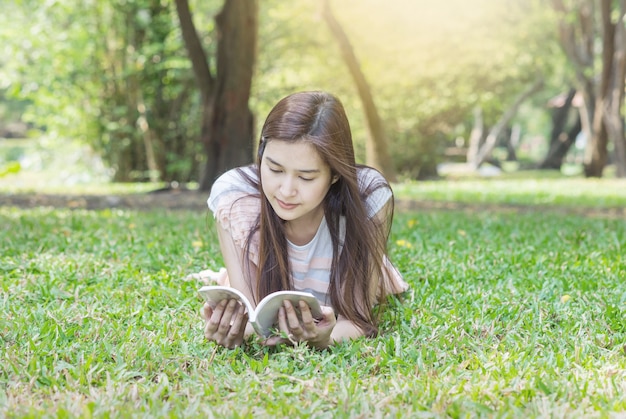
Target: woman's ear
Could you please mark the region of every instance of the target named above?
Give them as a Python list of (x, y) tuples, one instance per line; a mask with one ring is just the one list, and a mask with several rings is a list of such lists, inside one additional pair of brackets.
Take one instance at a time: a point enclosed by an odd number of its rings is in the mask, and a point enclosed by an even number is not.
[(337, 175), (333, 175), (331, 180), (331, 184), (332, 184), (336, 183), (339, 179), (339, 176)]
[(257, 154), (257, 158), (260, 160), (262, 158), (267, 141), (265, 138), (266, 137), (261, 137), (258, 147)]

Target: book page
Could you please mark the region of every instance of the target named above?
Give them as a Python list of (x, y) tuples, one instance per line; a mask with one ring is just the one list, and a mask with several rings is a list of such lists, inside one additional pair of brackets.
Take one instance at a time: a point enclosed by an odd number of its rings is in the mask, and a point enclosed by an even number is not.
[(260, 335), (267, 337), (271, 334), (271, 329), (277, 325), (278, 313), (279, 308), (283, 305), (283, 301), (290, 300), (300, 317), (299, 302), (301, 300), (305, 301), (309, 306), (313, 317), (318, 319), (322, 317), (321, 308), (317, 299), (311, 294), (306, 292), (292, 291), (279, 291), (266, 296), (257, 306), (255, 319), (250, 318), (250, 321)]
[(266, 296), (259, 304), (255, 310), (252, 305), (243, 293), (235, 288), (224, 286), (202, 286), (198, 292), (211, 307), (215, 308), (219, 302), (225, 299), (236, 299), (244, 304), (248, 313), (248, 319), (258, 334), (264, 337), (270, 337), (273, 328), (277, 327), (278, 315), (278, 310), (283, 305), (283, 301), (290, 299), (300, 318), (299, 301), (304, 300), (309, 306), (313, 317), (318, 319), (322, 317), (321, 308), (319, 302), (311, 293), (295, 291), (279, 291)]
[(244, 294), (235, 288), (224, 286), (204, 286), (199, 289), (199, 293), (212, 308), (215, 308), (219, 302), (225, 299), (236, 299), (244, 304), (250, 317), (254, 317), (254, 310), (251, 304)]

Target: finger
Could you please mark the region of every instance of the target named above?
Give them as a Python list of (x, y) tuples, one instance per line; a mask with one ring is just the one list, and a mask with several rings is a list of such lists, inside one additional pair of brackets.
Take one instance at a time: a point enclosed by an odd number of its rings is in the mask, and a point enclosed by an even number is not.
[[(291, 330), (288, 322), (285, 308), (284, 306), (279, 308), (278, 317), (278, 328), (281, 333), (279, 336), (274, 336), (268, 339), (272, 340), (266, 346), (275, 346), (281, 344), (292, 344), (296, 343), (300, 339), (295, 337)], [(287, 338), (282, 337), (287, 335)]]
[(297, 339), (301, 338), (303, 331), (297, 312), (293, 305), (289, 300), (285, 300), (283, 304), (284, 304), (285, 313), (287, 320), (288, 325), (291, 332)]
[(284, 307), (280, 307), (278, 313), (278, 327), (279, 331), (284, 333), (286, 334), (290, 333), (289, 327), (287, 321), (286, 315)]
[(226, 305), (228, 304), (229, 300), (226, 299), (219, 301), (212, 309), (213, 312), (211, 317), (216, 317), (220, 320), (224, 312)]
[(318, 325), (323, 323), (325, 325), (330, 325), (334, 326), (335, 325), (337, 320), (336, 315), (332, 307), (328, 306), (322, 306), (321, 308), (322, 314), (322, 318), (318, 323)]
[(317, 322), (313, 317), (309, 305), (305, 301), (301, 300), (298, 302), (301, 315), (302, 324), (307, 332), (311, 332), (315, 329)]
[(219, 330), (220, 334), (224, 336), (228, 333), (231, 328), (232, 323), (237, 309), (239, 308), (239, 304), (236, 299), (229, 300), (224, 309), (219, 325)]
[(233, 339), (238, 339), (243, 336), (247, 322), (248, 316), (243, 305), (239, 305), (235, 314), (234, 318), (231, 323), (231, 326), (228, 335)]
[(228, 348), (234, 348), (242, 344), (245, 326), (242, 327), (242, 321), (246, 316), (244, 306), (238, 305), (235, 310), (234, 316), (231, 322), (229, 327), (228, 332), (221, 342), (217, 342)]
[(216, 307), (212, 310), (212, 314), (206, 321), (204, 332), (207, 339), (214, 340), (214, 336), (218, 330), (222, 319), (222, 315), (227, 302), (227, 300), (223, 300), (218, 303)]

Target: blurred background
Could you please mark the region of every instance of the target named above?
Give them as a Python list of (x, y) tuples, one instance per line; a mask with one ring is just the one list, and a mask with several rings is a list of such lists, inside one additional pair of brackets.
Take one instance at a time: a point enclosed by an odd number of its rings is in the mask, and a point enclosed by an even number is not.
[(421, 0), (44, 0), (3, 0), (0, 18), (0, 184), (4, 190), (107, 183), (183, 184), (207, 191), (215, 177), (228, 168), (252, 162), (258, 133), (268, 111), (281, 97), (299, 90), (327, 90), (337, 95), (347, 108), (359, 161), (380, 168), (391, 181), (503, 175), (605, 177), (626, 177), (626, 142), (624, 138), (623, 107), (626, 66), (625, 1), (600, 0), (447, 0), (443, 3)]

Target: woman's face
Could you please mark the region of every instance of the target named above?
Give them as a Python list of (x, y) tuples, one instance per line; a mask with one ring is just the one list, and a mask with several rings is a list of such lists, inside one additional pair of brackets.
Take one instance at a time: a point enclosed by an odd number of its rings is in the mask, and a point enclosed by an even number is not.
[(260, 174), (262, 179), (263, 191), (270, 204), (279, 217), (288, 222), (298, 221), (303, 222), (319, 223), (323, 210), (322, 203), (330, 187), (334, 183), (329, 166), (323, 162), (315, 148), (305, 141), (289, 142), (278, 140), (269, 140), (265, 147), (261, 161)]

